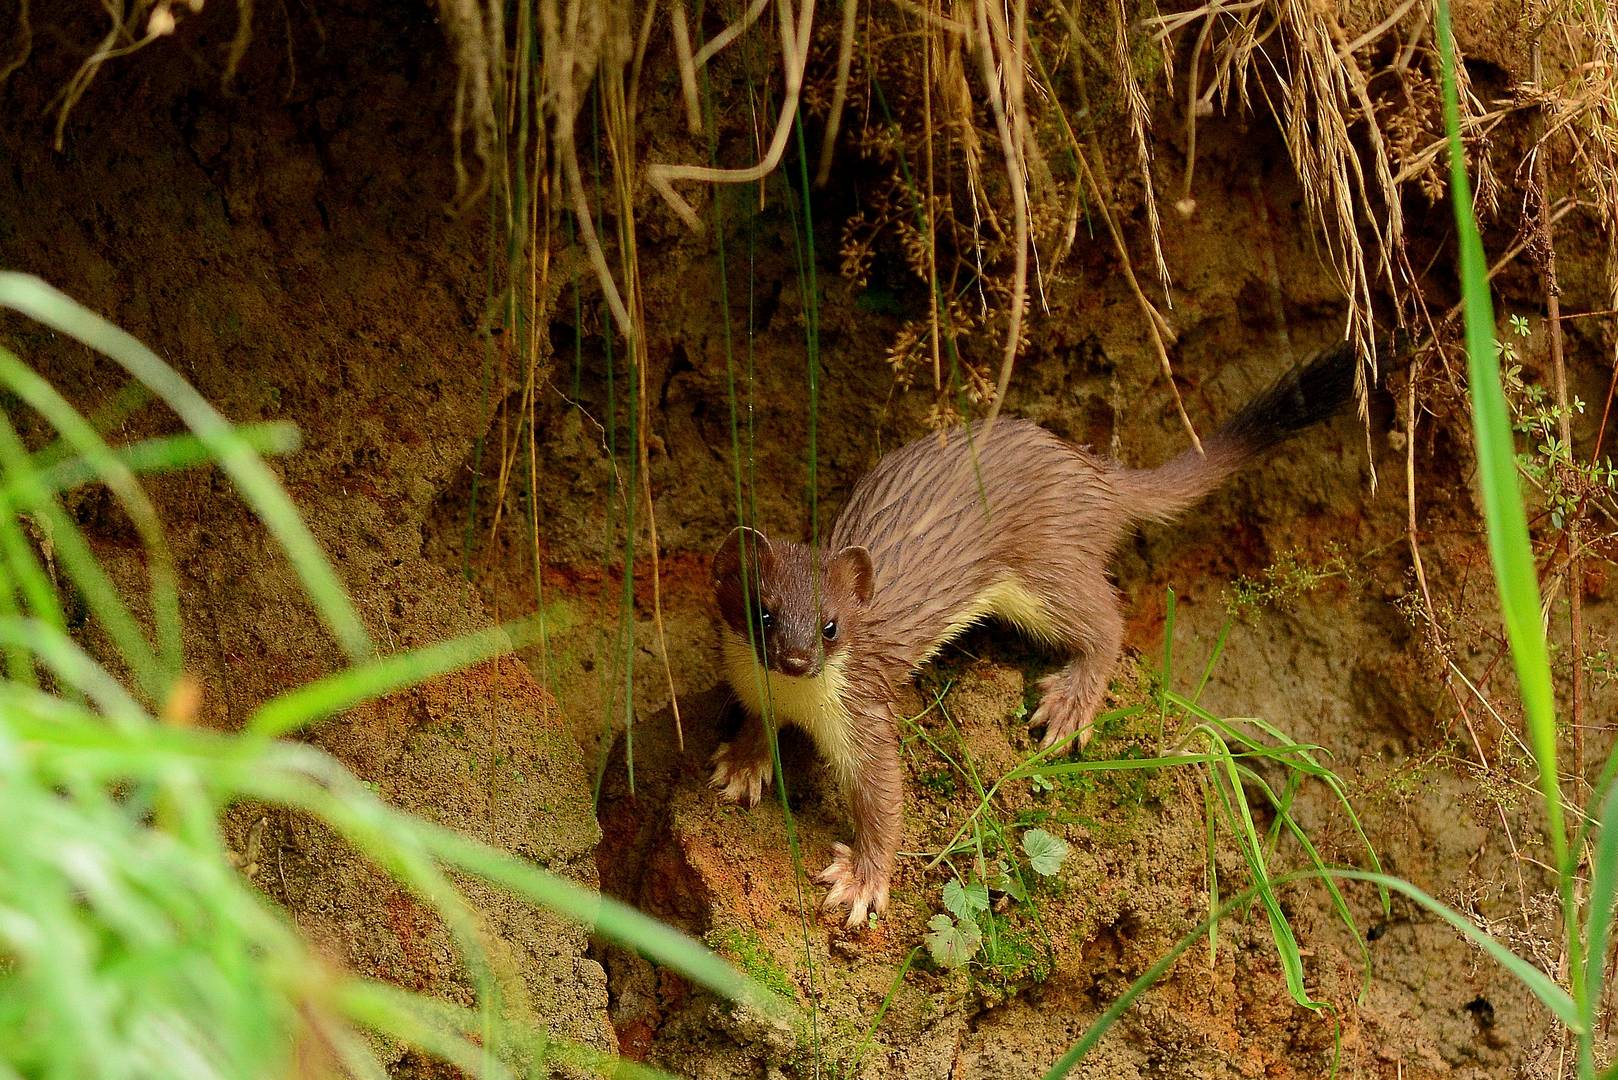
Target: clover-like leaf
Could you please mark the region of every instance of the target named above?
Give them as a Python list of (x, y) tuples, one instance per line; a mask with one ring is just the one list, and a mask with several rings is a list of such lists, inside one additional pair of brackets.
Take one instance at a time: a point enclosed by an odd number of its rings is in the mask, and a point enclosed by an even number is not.
[(1058, 872), (1068, 853), (1068, 846), (1065, 841), (1040, 828), (1031, 828), (1024, 832), (1022, 839), (1022, 848), (1027, 855), (1033, 870), (1043, 876), (1051, 876)]
[(977, 953), (982, 941), (981, 931), (975, 922), (969, 919), (959, 921), (946, 914), (941, 913), (932, 917), (928, 924), (929, 932), (924, 938), (934, 962), (943, 968), (950, 969), (962, 967)]
[(971, 884), (963, 886), (959, 880), (952, 880), (943, 888), (943, 901), (947, 910), (959, 919), (969, 919), (972, 913), (989, 910), (989, 897), (986, 885), (981, 880), (974, 880)]

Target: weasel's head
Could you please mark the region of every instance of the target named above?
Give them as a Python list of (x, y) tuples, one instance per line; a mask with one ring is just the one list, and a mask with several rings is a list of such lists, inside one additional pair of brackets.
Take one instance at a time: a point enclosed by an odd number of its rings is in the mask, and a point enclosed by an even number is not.
[(728, 628), (746, 642), (751, 637), (757, 659), (771, 670), (790, 677), (813, 677), (857, 634), (872, 594), (874, 579), (871, 557), (865, 547), (849, 546), (831, 554), (801, 544), (770, 541), (759, 531), (739, 526), (722, 543), (712, 559), (712, 585), (719, 610)]

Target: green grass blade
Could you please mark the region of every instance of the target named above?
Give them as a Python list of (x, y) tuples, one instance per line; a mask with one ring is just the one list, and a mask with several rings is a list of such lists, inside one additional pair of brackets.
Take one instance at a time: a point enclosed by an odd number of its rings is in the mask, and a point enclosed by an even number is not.
[[(634, 949), (645, 956), (730, 999), (745, 1002), (775, 1016), (787, 1016), (792, 1011), (772, 993), (736, 971), (709, 950), (670, 927), (638, 911), (445, 828), (403, 817), (376, 804), (369, 810), (378, 822), (386, 822), (384, 835), (411, 837), (426, 853), (452, 867), (477, 876), (573, 921), (586, 925), (605, 938)], [(328, 821), (338, 809), (311, 790), (286, 787), (280, 794), (320, 809)], [(370, 853), (375, 841), (368, 843), (365, 829), (353, 833), (361, 850)], [(333, 824), (358, 823), (356, 818), (339, 812)], [(352, 792), (343, 801), (357, 801)]]
[(1164, 741), (1170, 698), (1173, 682), (1173, 647), (1176, 618), (1176, 596), (1173, 588), (1167, 588), (1166, 593), (1166, 605), (1163, 656), (1158, 697), (1159, 714), (1158, 719), (1158, 746), (1162, 746)]
[(894, 999), (903, 983), (904, 978), (916, 958), (923, 949), (919, 945), (912, 948), (896, 971), (895, 975), (865, 1032), (850, 1058), (846, 1075), (850, 1077), (858, 1075), (859, 1066), (871, 1046), (876, 1032), (887, 1010)]
[(1576, 1034), (1585, 1031), (1585, 1025), (1571, 996), (1549, 976), (1531, 962), (1520, 957), (1470, 920), (1408, 881), (1385, 874), (1331, 867), (1328, 873), (1335, 877), (1370, 882), (1406, 896), (1454, 928), (1519, 980), (1543, 1005)]
[[(93, 410), (86, 419), (97, 432), (107, 433), (127, 422), (128, 418), (141, 409), (152, 400), (151, 392), (137, 379), (130, 379), (109, 399)], [(43, 447), (35, 457), (42, 468), (57, 464), (71, 456), (71, 448), (60, 438)]]
[[(1078, 737), (1076, 733), (1063, 741), (1041, 749), (997, 780), (984, 794), (966, 821), (940, 850), (940, 854), (928, 863), (926, 869), (931, 870), (937, 866), (946, 853), (954, 849), (968, 831), (974, 828), (978, 819), (1004, 784), (1019, 779), (1026, 779), (1046, 769), (1060, 769), (1064, 766), (1046, 766), (1041, 763), (1065, 750)], [(1109, 711), (1097, 717), (1096, 725), (1135, 715), (1143, 709), (1143, 705), (1137, 704)], [(939, 754), (964, 775), (964, 770), (918, 726), (917, 731)], [(1084, 766), (1089, 769), (1105, 769), (1114, 762), (1097, 761), (1067, 763), (1063, 764)]]
[(366, 855), (432, 900), (447, 917), (464, 904), (428, 859), (480, 877), (637, 951), (727, 998), (748, 1003), (773, 1016), (791, 1016), (791, 1009), (775, 995), (738, 972), (700, 944), (651, 917), (446, 828), (411, 818), (387, 806), (330, 757), (306, 743), (250, 741), (200, 729), (154, 727), (125, 733), (90, 721), (72, 724), (59, 715), (47, 723), (31, 724), (22, 716), (13, 725), (28, 744), (35, 763), (52, 774), (69, 766), (106, 783), (159, 778), (178, 766), (197, 770), (217, 792), (303, 809), (322, 818)]
[[(143, 710), (118, 681), (109, 674), (61, 629), (39, 620), (19, 619), (11, 622), (0, 621), (0, 645), (22, 647), (33, 651), (62, 684), (71, 685), (95, 702), (106, 717), (129, 731), (149, 726)], [(15, 724), (20, 718), (6, 717)]]
[(1196, 687), (1189, 700), (1193, 703), (1199, 701), (1225, 648), (1232, 622), (1228, 614), (1221, 624), (1213, 647), (1199, 679)]
[(286, 692), (261, 705), (250, 717), (245, 729), (256, 735), (275, 736), (284, 735), (369, 700), (534, 643), (539, 639), (543, 620), (538, 616), (501, 627), (493, 627), (431, 646), (395, 654), (352, 667)]
[(1437, 28), (1442, 70), (1443, 107), (1448, 144), (1451, 193), (1457, 232), (1470, 391), (1478, 458), (1479, 485), (1488, 527), (1488, 540), (1504, 620), (1522, 697), (1529, 741), (1535, 755), (1555, 865), (1565, 878), (1570, 867), (1557, 770), (1555, 711), (1548, 652), (1540, 612), (1540, 593), (1518, 481), (1512, 425), (1501, 385), (1487, 263), (1472, 208), (1472, 199), (1461, 140), (1453, 39), (1447, 0), (1438, 0)]
[(1222, 769), (1226, 784), (1218, 788), (1238, 829), (1238, 844), (1248, 864), (1258, 896), (1266, 912), (1289, 993), (1297, 1004), (1312, 1010), (1320, 1009), (1321, 1004), (1310, 997), (1305, 987), (1301, 954), (1295, 935), (1274, 891), (1274, 883), (1264, 858), (1263, 847), (1242, 785), (1240, 769), (1235, 758), (1215, 733), (1204, 730), (1216, 754), (1224, 755), (1223, 760), (1215, 763), (1216, 769)]
[(23, 443), (7, 416), (0, 412), (0, 469), (7, 475), (15, 493), (15, 507), (32, 513), (46, 534), (48, 544), (84, 602), (130, 668), (143, 693), (155, 704), (165, 696), (169, 682), (153, 647), (94, 554), (77, 525), (39, 481)]
[(480, 1017), (474, 1013), (462, 1015), (446, 1003), (434, 1002), (392, 987), (370, 981), (348, 980), (334, 994), (338, 1005), (347, 1016), (364, 1026), (421, 1049), (470, 1076), (495, 1080), (513, 1080), (512, 1072), (491, 1053), (489, 1048), (473, 1041), (467, 1032), (478, 1033)]
[(1132, 982), (1128, 989), (1108, 1006), (1077, 1042), (1046, 1072), (1044, 1080), (1063, 1080), (1136, 1000), (1166, 975), (1183, 954), (1227, 914), (1256, 896), (1256, 888), (1250, 887), (1231, 897), (1193, 930), (1179, 939), (1168, 951)]
[[(164, 684), (179, 676), (183, 663), (178, 586), (174, 563), (156, 510), (131, 469), (119, 459), (92, 425), (45, 380), (8, 350), (0, 346), (0, 384), (37, 411), (84, 460), (121, 503), (147, 551), (153, 624), (158, 641), (158, 661)], [(47, 500), (54, 502), (54, 494), (36, 473), (35, 480)]]
[(1215, 914), (1220, 910), (1218, 870), (1217, 865), (1217, 819), (1210, 778), (1202, 775), (1199, 779), (1199, 786), (1203, 799), (1205, 819), (1205, 844), (1206, 874), (1209, 887), (1209, 903), (1210, 919), (1208, 925), (1209, 959), (1210, 971), (1217, 962), (1218, 940), (1218, 920)]
[(1103, 759), (1021, 766), (1014, 770), (1013, 779), (1037, 775), (1046, 776), (1074, 775), (1087, 772), (1151, 770), (1191, 765), (1221, 764), (1228, 760), (1259, 759), (1286, 760), (1288, 756), (1302, 750), (1319, 749), (1311, 744), (1289, 744), (1277, 747), (1260, 746), (1253, 750), (1221, 752), (1187, 752), (1138, 758)]
[(1618, 785), (1608, 789), (1603, 805), (1599, 836), (1592, 864), (1590, 890), (1588, 900), (1588, 920), (1583, 977), (1584, 991), (1582, 1002), (1586, 1031), (1580, 1038), (1580, 1055), (1587, 1061), (1593, 1061), (1592, 1033), (1595, 1029), (1599, 1004), (1602, 1000), (1606, 976), (1605, 965), (1615, 903), (1618, 899)]
[[(17, 518), (4, 494), (0, 492), (0, 623), (9, 623), (24, 618), (23, 604), (43, 608), (39, 613), (42, 620), (49, 619), (48, 625), (63, 626), (62, 614), (48, 580), (23, 535)], [(38, 678), (30, 652), (21, 642), (4, 645), (7, 678), (16, 684), (38, 688)]]
[[(1549, 976), (1502, 945), (1475, 924), (1409, 882), (1383, 874), (1339, 868), (1327, 868), (1324, 876), (1368, 882), (1405, 895), (1459, 931), (1518, 979), (1543, 1005), (1577, 1032), (1578, 1012), (1571, 998)], [(1096, 1019), (1075, 1044), (1045, 1073), (1045, 1080), (1058, 1080), (1067, 1076), (1136, 1000), (1167, 974), (1177, 960), (1219, 920), (1257, 896), (1257, 886), (1251, 886), (1227, 899), (1218, 909), (1181, 938)], [(1319, 870), (1300, 870), (1278, 876), (1271, 884), (1280, 885), (1323, 876)]]
[[(1355, 943), (1360, 954), (1364, 974), (1361, 987), (1361, 997), (1369, 989), (1372, 961), (1369, 945), (1334, 879), (1326, 872), (1329, 868), (1310, 837), (1290, 812), (1290, 796), (1278, 797), (1265, 779), (1253, 770), (1243, 767), (1242, 772), (1245, 778), (1263, 791), (1275, 810), (1277, 824), (1284, 827), (1304, 852), (1312, 867), (1320, 873), (1321, 882), (1325, 885), (1333, 909)], [(1378, 890), (1384, 896), (1386, 890)]]
[[(1330, 753), (1317, 746), (1294, 745), (1288, 749), (1296, 752), (1296, 762), (1290, 763), (1295, 769), (1319, 780), (1330, 788), (1345, 813), (1365, 852), (1373, 871), (1382, 872), (1380, 859), (1348, 797), (1341, 778), (1332, 770), (1319, 762), (1314, 756), (1315, 752)], [(1251, 718), (1247, 721), (1278, 742), (1286, 743), (1289, 739), (1281, 730), (1260, 718)], [(1379, 887), (1378, 892), (1385, 916), (1391, 910), (1389, 893)]]
[[(212, 463), (214, 458), (207, 445), (195, 435), (182, 434), (153, 438), (111, 448), (120, 464), (136, 474), (172, 472)], [(235, 430), (249, 448), (260, 455), (277, 455), (295, 452), (302, 444), (296, 425), (278, 421), (240, 425)], [(85, 458), (55, 455), (56, 461), (40, 467), (40, 481), (52, 492), (68, 491), (98, 479), (101, 475)]]
[[(1478, 462), (1478, 476), (1496, 585), (1524, 712), (1524, 726), (1536, 763), (1553, 865), (1557, 871), (1569, 970), (1578, 973), (1583, 967), (1572, 850), (1568, 843), (1558, 772), (1555, 703), (1545, 626), (1540, 617), (1541, 597), (1521, 494), (1511, 419), (1502, 388), (1487, 263), (1473, 209), (1460, 132), (1455, 48), (1448, 1), (1439, 0), (1436, 20), (1453, 209), (1456, 223), (1470, 394)], [(1581, 1016), (1594, 1005), (1582, 1001), (1586, 984), (1575, 975), (1570, 985)], [(1605, 964), (1605, 956), (1589, 958), (1592, 964)]]
[(266, 465), (236, 433), (232, 425), (166, 363), (136, 339), (33, 276), (0, 271), (0, 306), (8, 307), (53, 328), (112, 358), (171, 406), (191, 431), (206, 445), (283, 548), (329, 629), (351, 658), (360, 659), (372, 654), (371, 640), (329, 562), (288, 497)]
[[(487, 1062), (480, 1056), (485, 1050), (477, 1041), (488, 1018), (476, 1011), (374, 980), (350, 979), (340, 986), (335, 996), (340, 1007), (366, 1024), (388, 1032), (404, 1042), (418, 1046), (476, 1076), (506, 1075), (505, 1062)], [(495, 1044), (507, 1052), (515, 1051), (530, 1067), (529, 1075), (551, 1075), (548, 1069), (535, 1070), (551, 1061), (596, 1075), (631, 1080), (673, 1080), (669, 1073), (560, 1040), (496, 1019), (492, 1028)], [(420, 1036), (427, 1033), (443, 1050), (432, 1049)]]

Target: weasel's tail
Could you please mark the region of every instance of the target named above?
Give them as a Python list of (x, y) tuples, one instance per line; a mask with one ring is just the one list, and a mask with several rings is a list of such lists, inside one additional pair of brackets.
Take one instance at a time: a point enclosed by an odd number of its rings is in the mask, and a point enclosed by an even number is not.
[(1336, 414), (1353, 397), (1358, 356), (1350, 344), (1344, 341), (1323, 351), (1306, 362), (1295, 367), (1250, 402), (1203, 443), (1203, 455), (1192, 448), (1157, 469), (1121, 471), (1113, 477), (1132, 520), (1168, 521), (1184, 512), (1246, 464), (1293, 435)]

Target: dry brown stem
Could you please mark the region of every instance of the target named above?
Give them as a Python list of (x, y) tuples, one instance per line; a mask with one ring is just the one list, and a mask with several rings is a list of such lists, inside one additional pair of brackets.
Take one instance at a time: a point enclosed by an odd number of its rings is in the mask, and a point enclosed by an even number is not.
[[(987, 89), (1005, 157), (1013, 204), (1014, 255), (1015, 263), (1007, 338), (994, 396), (985, 419), (984, 438), (998, 416), (1009, 383), (1019, 343), (1027, 290), (1028, 242), (1028, 201), (1025, 161), (1023, 154), (1022, 95), (1026, 33), (1026, 0), (1016, 0), (1011, 35), (995, 13), (994, 34), (991, 30), (988, 0), (976, 0), (976, 41), (980, 70)], [(1005, 81), (1006, 94), (1001, 93), (1001, 78)]]
[[(1148, 335), (1181, 421), (1193, 446), (1199, 454), (1203, 452), (1201, 441), (1188, 414), (1174, 377), (1167, 347), (1175, 336), (1167, 321), (1146, 296), (1134, 272), (1132, 257), (1112, 210), (1113, 195), (1110, 185), (1102, 179), (1106, 174), (1104, 168), (1093, 168), (1089, 159), (1093, 152), (1098, 162), (1103, 160), (1093, 129), (1089, 133), (1089, 149), (1082, 145), (1063, 114), (1058, 109), (1057, 114), (1068, 139), (1083, 182), (1093, 196), (1092, 203), (1102, 218), (1118, 257), (1120, 269), (1131, 292), (1145, 317)], [(1082, 96), (1085, 85), (1078, 52), (1070, 53), (1076, 85)], [(1036, 50), (1033, 58), (1048, 82), (1049, 77)], [(1075, 35), (1079, 32), (1075, 23), (1069, 22), (1070, 28)]]
[[(452, 135), (453, 168), (456, 180), (456, 193), (452, 211), (461, 212), (473, 205), (486, 191), (495, 161), (495, 150), (498, 140), (494, 82), (504, 58), (499, 44), (501, 29), (488, 24), (476, 0), (438, 0), (439, 14), (452, 52), (457, 74), (457, 80)], [(476, 181), (466, 169), (462, 154), (462, 141), (469, 132), (474, 153), (482, 167)]]
[(857, 24), (858, 0), (843, 0), (843, 14), (836, 80), (823, 138), (815, 182), (817, 186), (824, 186), (829, 178), (842, 113), (846, 102)]
[(0, 67), (0, 85), (25, 64), (31, 55), (33, 35), (30, 17), (30, 0), (18, 0), (17, 15), (14, 33), (17, 43), (17, 54)]
[(712, 57), (725, 48), (756, 21), (770, 0), (753, 0), (744, 13), (741, 19), (727, 27), (707, 43), (693, 58), (693, 65), (700, 70)]
[(791, 0), (776, 0), (783, 70), (786, 92), (773, 137), (765, 156), (754, 166), (738, 169), (726, 169), (707, 166), (654, 163), (647, 168), (647, 180), (691, 230), (702, 231), (702, 222), (690, 205), (672, 186), (675, 181), (700, 181), (712, 183), (747, 183), (762, 179), (776, 168), (786, 148), (795, 119), (808, 57), (812, 26), (813, 0), (802, 0), (794, 17)]
[[(686, 109), (688, 132), (693, 135), (700, 135), (703, 130), (702, 116), (696, 79), (696, 67), (692, 56), (684, 4), (684, 0), (670, 0), (671, 27), (676, 58), (681, 77), (681, 85)], [(638, 77), (631, 80), (638, 85)], [(656, 5), (648, 5), (649, 11)]]
[(1155, 191), (1149, 133), (1150, 118), (1144, 94), (1135, 75), (1131, 58), (1127, 15), (1122, 0), (1114, 0), (1114, 44), (1113, 65), (1122, 90), (1131, 133), (1136, 148), (1136, 164), (1140, 174), (1144, 192), (1143, 200), (1147, 219), (1147, 231), (1152, 250), (1154, 269), (1163, 289), (1166, 302), (1172, 309), (1171, 280), (1161, 242), (1162, 229)]
[[(54, 148), (60, 152), (64, 148), (65, 129), (72, 110), (92, 83), (103, 65), (110, 60), (129, 55), (174, 32), (177, 24), (176, 8), (182, 8), (191, 13), (199, 12), (202, 6), (201, 0), (134, 0), (127, 8), (121, 0), (101, 4), (111, 22), (110, 29), (57, 94), (51, 105), (57, 113), (54, 135)], [(24, 0), (19, 9), (19, 25), (23, 38), (22, 53), (0, 73), (0, 83), (27, 60), (31, 41), (28, 3)]]

